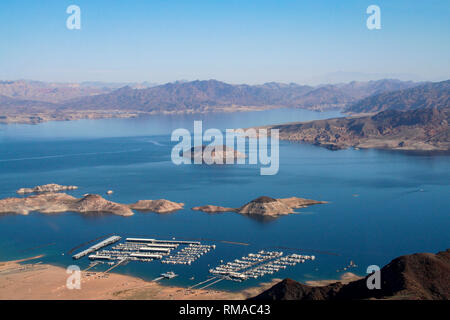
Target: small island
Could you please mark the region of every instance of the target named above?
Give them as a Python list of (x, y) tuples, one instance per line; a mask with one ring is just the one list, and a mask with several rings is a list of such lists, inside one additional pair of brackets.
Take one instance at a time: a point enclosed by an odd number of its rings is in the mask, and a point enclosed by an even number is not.
[(142, 200), (130, 205), (113, 202), (105, 199), (97, 194), (86, 194), (80, 199), (64, 193), (45, 192), (40, 194), (19, 198), (8, 198), (0, 200), (0, 214), (15, 214), (26, 215), (34, 211), (46, 214), (52, 214), (66, 212), (76, 212), (86, 214), (98, 214), (107, 213), (122, 216), (130, 216), (134, 214), (133, 209), (144, 211), (150, 211), (160, 213), (172, 212), (183, 208), (184, 203), (178, 203), (163, 199), (155, 200)]
[(183, 156), (190, 158), (193, 161), (198, 158), (198, 159), (202, 159), (202, 162), (209, 163), (222, 164), (226, 164), (228, 159), (234, 161), (238, 159), (244, 159), (247, 157), (246, 154), (240, 152), (232, 148), (225, 145), (217, 145), (213, 146), (201, 145), (203, 146), (192, 147), (189, 153)]
[(138, 202), (129, 205), (130, 208), (135, 210), (142, 211), (149, 211), (159, 213), (168, 213), (183, 209), (185, 203), (180, 203), (174, 202), (164, 199), (160, 199), (158, 200), (139, 200)]
[(35, 211), (46, 214), (50, 214), (66, 212), (75, 212), (87, 214), (92, 213), (108, 213), (123, 216), (129, 216), (133, 215), (133, 211), (128, 206), (109, 201), (96, 194), (88, 194), (81, 198), (76, 198), (64, 193), (41, 193), (43, 194), (33, 195), (22, 198), (8, 198), (0, 200), (0, 213), (9, 213), (27, 215), (31, 212)]
[(66, 186), (53, 183), (52, 183), (44, 185), (36, 186), (32, 188), (21, 188), (15, 192), (18, 194), (39, 193), (52, 192), (57, 192), (69, 190), (75, 190), (79, 188), (76, 186)]
[(294, 209), (302, 208), (310, 206), (310, 205), (328, 203), (325, 201), (320, 201), (294, 197), (277, 199), (266, 196), (262, 196), (238, 208), (231, 208), (209, 205), (194, 207), (191, 210), (201, 211), (209, 213), (230, 212), (235, 212), (244, 215), (266, 217), (276, 217), (295, 213)]

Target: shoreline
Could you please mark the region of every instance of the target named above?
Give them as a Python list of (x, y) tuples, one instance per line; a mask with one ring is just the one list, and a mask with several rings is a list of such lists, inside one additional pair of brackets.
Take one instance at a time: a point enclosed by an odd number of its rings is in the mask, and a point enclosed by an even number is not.
[(256, 295), (269, 288), (282, 279), (274, 279), (270, 282), (236, 292), (210, 289), (194, 289), (160, 284), (156, 282), (149, 281), (133, 276), (125, 275), (118, 273), (109, 273), (85, 271), (81, 270), (81, 290), (69, 290), (66, 286), (66, 282), (70, 274), (66, 273), (66, 268), (49, 264), (43, 264), (38, 261), (34, 263), (29, 263), (44, 256), (40, 255), (30, 258), (0, 262), (0, 300), (123, 300), (212, 300), (243, 300)]
[[(65, 286), (69, 275), (64, 267), (48, 264), (43, 264), (38, 261), (34, 263), (30, 261), (43, 258), (44, 254), (32, 257), (18, 260), (4, 261), (0, 262), (0, 300), (137, 300), (243, 300), (260, 294), (282, 280), (276, 277), (269, 282), (264, 282), (257, 286), (237, 291), (216, 290), (211, 288), (205, 289), (191, 289), (184, 287), (165, 285), (155, 282), (149, 281), (133, 276), (113, 272), (106, 274), (102, 272), (81, 271), (81, 290), (70, 290)], [(323, 286), (337, 281), (344, 282), (352, 281), (361, 277), (354, 274), (348, 273), (342, 275), (340, 280), (318, 280), (305, 282), (308, 286)]]
[(34, 125), (47, 122), (61, 122), (66, 121), (89, 120), (116, 119), (143, 118), (150, 116), (171, 115), (179, 115), (221, 113), (230, 113), (253, 112), (288, 108), (283, 106), (222, 106), (224, 107), (210, 108), (206, 108), (199, 110), (189, 109), (173, 111), (160, 110), (150, 111), (128, 110), (70, 110), (61, 113), (49, 112), (26, 113), (10, 114), (4, 114), (0, 120), (0, 124), (6, 125), (11, 124), (23, 124)]

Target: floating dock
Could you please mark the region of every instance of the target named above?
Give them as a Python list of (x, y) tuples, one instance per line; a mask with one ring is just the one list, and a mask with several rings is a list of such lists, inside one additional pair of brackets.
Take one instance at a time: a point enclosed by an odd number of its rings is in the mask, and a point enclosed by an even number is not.
[(126, 241), (129, 242), (149, 243), (164, 244), (200, 244), (200, 242), (198, 241), (175, 240), (162, 240), (143, 238), (126, 238)]
[(154, 252), (159, 252), (170, 253), (171, 249), (171, 248), (152, 247), (142, 247), (138, 249), (140, 250), (138, 251), (149, 252), (147, 251)]
[(289, 266), (294, 266), (298, 263), (303, 263), (309, 260), (315, 260), (315, 256), (292, 254), (287, 256), (283, 256), (283, 252), (275, 251), (266, 251), (262, 250), (257, 253), (251, 253), (246, 256), (219, 266), (214, 269), (210, 269), (209, 272), (216, 276), (229, 280), (238, 281), (243, 281), (253, 277), (254, 279), (261, 277), (267, 274), (272, 274), (279, 271), (281, 269), (285, 269)]
[(113, 258), (109, 255), (102, 255), (92, 254), (91, 256), (90, 254), (88, 258), (91, 260), (110, 260)]
[(96, 244), (81, 252), (77, 254), (73, 255), (73, 259), (79, 259), (102, 248), (114, 243), (118, 242), (121, 238), (120, 236), (112, 236)]
[(170, 248), (175, 249), (180, 245), (178, 244), (173, 244), (157, 243), (147, 243), (146, 245), (150, 247), (155, 247), (166, 248)]
[(138, 258), (153, 259), (161, 259), (162, 257), (163, 256), (159, 254), (143, 253), (134, 253), (130, 254), (130, 257)]

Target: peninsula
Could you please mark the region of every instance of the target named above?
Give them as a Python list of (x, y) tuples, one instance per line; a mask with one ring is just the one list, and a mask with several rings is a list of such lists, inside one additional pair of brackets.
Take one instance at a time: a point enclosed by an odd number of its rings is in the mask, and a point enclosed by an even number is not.
[(401, 150), (450, 151), (450, 108), (440, 109), (432, 108), (407, 111), (386, 110), (372, 116), (365, 116), (329, 119), (270, 126), (269, 129), (278, 129), (280, 139), (308, 143), (334, 150), (350, 148), (367, 148)]
[(267, 126), (268, 129), (278, 129), (280, 139), (308, 143), (334, 150), (350, 148), (367, 148), (401, 150), (432, 151), (450, 151), (450, 80), (434, 83), (430, 83), (415, 87), (376, 95), (367, 98), (347, 107), (344, 111), (353, 115), (349, 117), (291, 123)]

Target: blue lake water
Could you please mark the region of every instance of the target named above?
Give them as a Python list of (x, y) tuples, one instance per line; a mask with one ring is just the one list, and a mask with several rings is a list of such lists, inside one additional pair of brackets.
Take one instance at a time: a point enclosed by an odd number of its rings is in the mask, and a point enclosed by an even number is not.
[[(290, 277), (300, 281), (338, 278), (342, 273), (335, 272), (353, 260), (359, 267), (348, 270), (363, 275), (369, 265), (384, 265), (397, 256), (417, 252), (436, 252), (449, 247), (450, 241), (450, 157), (446, 155), (414, 154), (372, 150), (349, 150), (333, 151), (305, 144), (280, 142), (280, 167), (277, 176), (260, 176), (258, 166), (241, 165), (225, 166), (187, 165), (175, 166), (170, 159), (171, 148), (170, 133), (175, 128), (192, 129), (194, 120), (203, 120), (203, 128), (231, 128), (326, 118), (340, 115), (332, 112), (320, 113), (302, 110), (268, 110), (270, 111), (194, 116), (160, 116), (132, 119), (85, 120), (69, 122), (52, 122), (35, 125), (0, 125), (0, 198), (15, 196), (18, 188), (50, 183), (77, 185), (79, 189), (69, 193), (78, 197), (86, 193), (98, 193), (111, 200), (122, 203), (131, 203), (141, 199), (166, 199), (185, 203), (185, 209), (169, 214), (161, 214), (137, 212), (131, 218), (110, 215), (86, 216), (75, 213), (48, 215), (33, 213), (28, 216), (6, 215), (0, 217), (0, 261), (45, 254), (41, 261), (66, 266), (75, 263), (66, 252), (79, 244), (107, 234), (163, 238), (192, 239), (213, 239), (218, 247), (189, 266), (164, 265), (158, 262), (146, 263), (132, 262), (115, 270), (151, 280), (164, 271), (173, 270), (181, 276), (164, 283), (187, 286), (207, 278), (209, 268), (217, 266), (220, 260), (229, 261), (260, 249), (280, 247), (297, 248), (300, 252), (316, 254), (317, 259), (259, 279), (238, 283), (222, 281), (213, 288), (236, 290), (275, 278)], [(329, 203), (301, 209), (295, 214), (270, 221), (260, 221), (233, 213), (211, 215), (189, 209), (195, 206), (209, 204), (236, 207), (262, 195), (278, 198), (295, 196), (329, 201)], [(249, 246), (224, 243), (217, 240), (244, 242)], [(89, 265), (85, 258), (76, 262), (82, 267)], [(112, 196), (104, 195), (109, 188), (115, 191)]]

